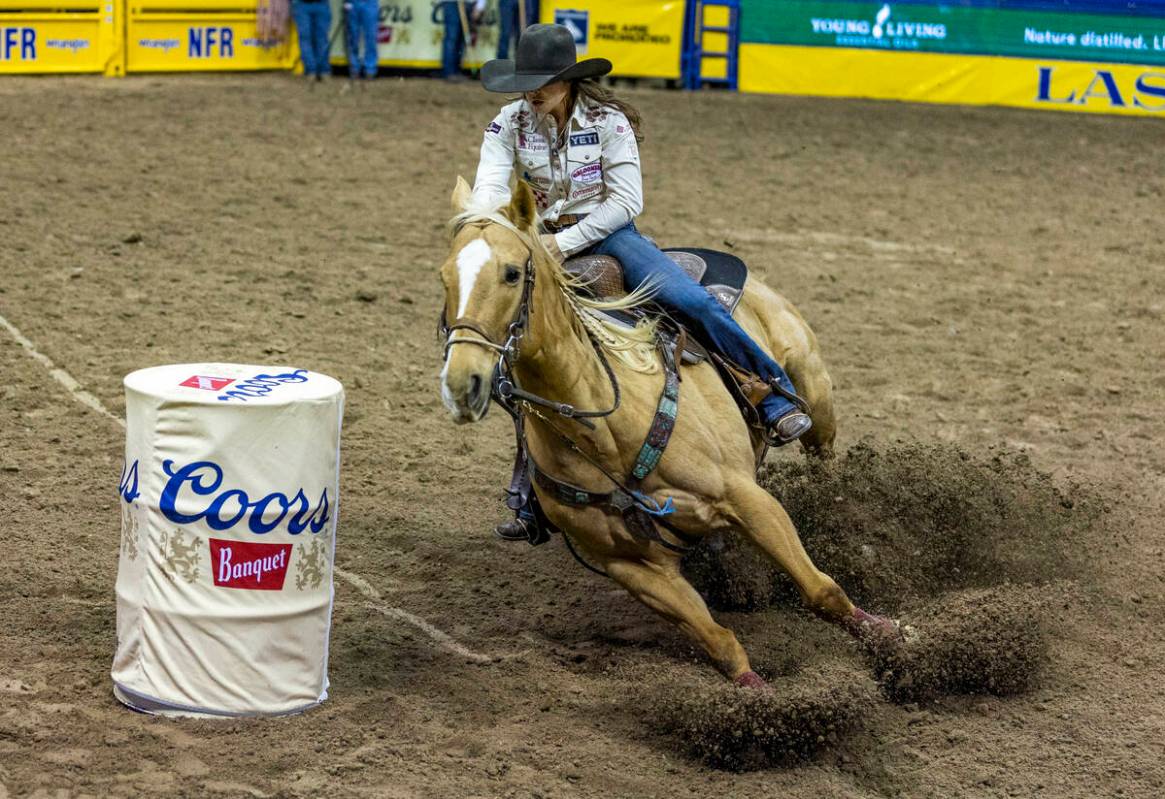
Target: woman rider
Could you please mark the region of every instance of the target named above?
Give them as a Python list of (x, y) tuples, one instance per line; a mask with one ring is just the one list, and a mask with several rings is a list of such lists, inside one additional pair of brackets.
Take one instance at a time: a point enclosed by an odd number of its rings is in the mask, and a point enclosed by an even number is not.
[[(651, 278), (657, 286), (652, 299), (664, 307), (703, 343), (738, 365), (770, 382), (775, 390), (759, 405), (770, 441), (779, 446), (797, 439), (811, 428), (811, 421), (789, 397), (795, 397), (795, 388), (780, 365), (764, 352), (716, 300), (638, 231), (633, 221), (643, 209), (642, 179), (638, 151), (640, 113), (592, 80), (611, 71), (612, 62), (598, 57), (576, 62), (575, 40), (566, 26), (538, 24), (530, 26), (520, 38), (515, 60), (493, 60), (484, 65), (481, 75), (486, 90), (522, 95), (505, 107), (486, 128), (473, 192), (475, 200), (500, 204), (509, 199), (511, 173), (528, 185), (533, 192), (545, 233), (541, 237), (549, 252), (559, 259), (585, 253), (613, 256), (622, 262), (627, 290), (632, 290)], [(526, 539), (529, 509), (522, 509), (517, 520), (496, 529), (500, 537), (513, 540)]]

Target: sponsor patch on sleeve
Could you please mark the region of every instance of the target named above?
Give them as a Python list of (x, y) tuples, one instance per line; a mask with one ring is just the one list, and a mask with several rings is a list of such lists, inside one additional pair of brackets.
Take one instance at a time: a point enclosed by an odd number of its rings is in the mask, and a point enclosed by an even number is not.
[(485, 133), (497, 134), (501, 132), (501, 126), (496, 122), (491, 122), (485, 129)]

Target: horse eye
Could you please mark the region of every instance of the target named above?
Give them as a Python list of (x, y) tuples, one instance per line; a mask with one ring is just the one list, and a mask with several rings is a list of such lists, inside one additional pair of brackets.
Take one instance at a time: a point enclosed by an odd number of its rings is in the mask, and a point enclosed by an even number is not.
[(507, 283), (512, 285), (518, 283), (521, 276), (521, 273), (518, 267), (511, 265), (505, 267), (504, 278)]

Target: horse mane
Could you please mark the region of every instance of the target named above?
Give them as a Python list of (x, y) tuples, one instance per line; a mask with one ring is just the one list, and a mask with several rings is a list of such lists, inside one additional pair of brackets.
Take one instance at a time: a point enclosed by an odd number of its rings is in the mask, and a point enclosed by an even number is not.
[(485, 204), (476, 198), (471, 198), (465, 209), (450, 220), (449, 227), (454, 236), (467, 226), (497, 224), (513, 232), (531, 249), (536, 274), (548, 275), (559, 289), (575, 318), (607, 354), (636, 372), (651, 374), (659, 371), (659, 360), (656, 353), (656, 321), (650, 315), (632, 327), (616, 323), (598, 313), (605, 311), (625, 311), (635, 309), (650, 301), (657, 288), (650, 280), (622, 298), (600, 300), (580, 293), (579, 289), (587, 289), (589, 281), (570, 274), (549, 252), (543, 244), (536, 229), (522, 231), (504, 213), (502, 206)]

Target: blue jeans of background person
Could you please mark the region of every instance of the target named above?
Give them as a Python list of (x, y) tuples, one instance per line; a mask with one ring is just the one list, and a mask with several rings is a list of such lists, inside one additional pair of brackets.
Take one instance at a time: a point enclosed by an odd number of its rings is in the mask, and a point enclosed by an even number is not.
[(327, 0), (293, 0), (292, 11), (298, 33), (299, 44), (305, 75), (323, 75), (330, 73), (329, 56), (329, 32), (332, 16), (330, 5)]
[[(441, 3), (440, 9), (443, 16), (444, 28), (444, 33), (442, 45), (442, 76), (449, 77), (461, 74), (461, 62), (464, 51), (464, 35), (462, 31), (461, 18), (457, 6), (457, 2), (446, 2)], [(470, 9), (466, 7), (467, 15)]]
[(499, 0), (499, 24), (500, 28), (497, 55), (497, 59), (505, 59), (509, 57), (509, 48), (511, 40), (515, 38), (520, 39), (522, 33), (520, 26), (519, 4), (524, 1), (526, 6), (526, 22), (528, 26), (538, 21), (534, 15), (533, 3), (529, 0)]
[(377, 39), (379, 23), (379, 0), (344, 0), (347, 14), (347, 37), (346, 44), (348, 48), (349, 75), (354, 78), (360, 77), (373, 78), (377, 75), (378, 61), (378, 44)]
[[(651, 278), (657, 287), (653, 300), (667, 310), (703, 344), (715, 350), (741, 367), (767, 380), (777, 380), (782, 388), (795, 394), (793, 385), (780, 365), (761, 349), (725, 309), (654, 244), (640, 234), (633, 222), (617, 230), (591, 249), (592, 253), (613, 256), (622, 262), (626, 289), (633, 290)], [(787, 399), (775, 393), (765, 399), (759, 407), (769, 425), (797, 408)]]

